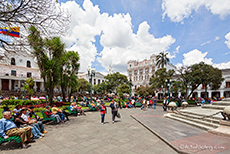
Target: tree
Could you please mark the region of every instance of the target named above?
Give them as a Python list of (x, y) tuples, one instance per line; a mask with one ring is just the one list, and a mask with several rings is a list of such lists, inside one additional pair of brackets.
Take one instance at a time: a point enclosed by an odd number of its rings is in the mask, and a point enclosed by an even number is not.
[(136, 94), (142, 96), (144, 96), (153, 95), (151, 96), (155, 95), (154, 90), (152, 87), (145, 86), (147, 87), (143, 86), (141, 86), (136, 89)]
[(130, 83), (125, 75), (123, 75), (118, 72), (111, 74), (107, 74), (109, 75), (105, 76), (106, 82), (105, 80), (106, 88), (107, 92), (112, 92), (116, 90), (118, 86), (123, 84), (127, 84), (129, 85)]
[(34, 84), (34, 80), (31, 76), (29, 79), (28, 77), (25, 81), (25, 84), (23, 86), (23, 90), (26, 91), (29, 96), (29, 99), (31, 99), (31, 97), (34, 93), (34, 88), (33, 90)]
[(156, 90), (160, 88), (162, 89), (164, 96), (165, 94), (165, 90), (167, 87), (167, 81), (171, 79), (172, 75), (176, 72), (175, 71), (171, 69), (172, 70), (167, 71), (166, 68), (161, 68), (159, 69), (155, 72), (150, 79), (150, 82), (149, 83), (153, 89), (157, 89)]
[[(203, 63), (205, 62), (200, 62), (199, 64), (195, 64), (187, 68), (180, 72), (180, 79), (184, 86), (186, 86), (187, 90), (189, 87), (191, 91), (190, 93), (187, 97), (189, 98), (196, 89), (201, 85), (203, 85), (205, 88), (205, 93), (207, 94), (207, 88), (209, 86), (214, 90), (219, 88), (223, 80), (221, 70), (220, 70), (217, 68), (215, 68), (210, 65)], [(207, 98), (207, 95), (204, 96)]]
[(86, 80), (82, 78), (80, 79), (78, 79), (78, 90), (80, 93), (84, 93), (82, 92), (85, 91), (90, 92), (90, 87), (91, 87), (90, 83)]
[(54, 37), (50, 39), (44, 39), (40, 36), (40, 32), (33, 26), (31, 26), (30, 29), (30, 33), (28, 37), (28, 42), (29, 42), (32, 49), (33, 49), (32, 53), (37, 60), (37, 63), (39, 67), (41, 74), (42, 77), (44, 81), (45, 88), (49, 98), (49, 103), (52, 104), (53, 92), (54, 87), (59, 83), (61, 67), (61, 57), (63, 54), (65, 44), (61, 42), (60, 38), (58, 37)]
[(59, 4), (53, 0), (0, 0), (0, 27), (20, 27), (20, 39), (11, 37), (10, 42), (5, 39), (0, 39), (0, 46), (6, 51), (11, 52), (15, 52), (20, 50), (24, 52), (28, 49), (27, 46), (28, 46), (27, 39), (27, 35), (29, 32), (28, 28), (32, 25), (38, 29), (41, 33), (41, 34), (45, 36), (58, 35), (62, 34), (67, 31), (70, 20), (70, 16), (66, 10), (61, 9)]
[(106, 90), (106, 86), (105, 82), (103, 82), (99, 84), (93, 86), (93, 89), (94, 93), (100, 93), (105, 94)]
[(126, 84), (122, 84), (118, 86), (116, 90), (118, 93), (120, 98), (122, 98), (125, 93), (129, 94), (130, 92), (130, 86)]
[(157, 60), (156, 67), (157, 65), (159, 69), (160, 67), (163, 68), (165, 68), (163, 67), (169, 63), (169, 58), (167, 57), (168, 53), (160, 52), (159, 55), (156, 56), (156, 62)]
[(80, 66), (79, 61), (79, 56), (77, 52), (73, 51), (69, 51), (67, 52), (65, 51), (61, 59), (61, 75), (60, 82), (62, 93), (64, 103), (65, 101), (65, 93), (67, 90), (68, 87), (69, 95), (69, 101), (71, 97), (73, 92), (77, 91), (78, 80), (77, 79), (77, 74)]

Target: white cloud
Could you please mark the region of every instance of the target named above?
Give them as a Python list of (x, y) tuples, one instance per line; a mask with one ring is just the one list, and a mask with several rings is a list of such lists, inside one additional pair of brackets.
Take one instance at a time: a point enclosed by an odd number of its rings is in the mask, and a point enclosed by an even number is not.
[[(101, 57), (98, 58), (98, 60), (102, 65), (103, 67), (108, 68), (111, 64), (114, 70), (115, 71), (126, 72), (127, 66), (127, 62), (130, 60), (142, 60), (149, 57), (152, 54), (157, 54), (160, 52), (165, 51), (170, 48), (168, 47), (175, 42), (175, 39), (168, 35), (161, 38), (156, 38), (151, 34), (148, 31), (150, 27), (147, 23), (148, 22), (144, 22), (140, 24), (138, 29), (137, 34), (132, 33), (128, 34), (129, 39), (128, 37), (127, 39), (129, 43), (128, 45), (124, 46), (117, 45), (112, 47), (111, 46), (110, 44), (104, 44), (104, 48), (102, 52), (101, 53)], [(111, 44), (116, 44), (116, 39), (112, 39), (114, 40), (111, 40)], [(123, 36), (122, 32), (119, 36), (120, 38), (121, 36), (120, 40), (123, 40)], [(126, 23), (128, 26), (130, 22), (127, 21)], [(131, 27), (130, 25), (129, 27), (130, 29), (127, 31), (131, 31)], [(120, 26), (118, 25), (117, 25), (113, 27)], [(109, 38), (103, 38), (106, 39), (111, 39)], [(111, 33), (113, 33), (113, 29)]]
[(230, 50), (230, 31), (229, 33), (225, 35), (225, 38), (228, 40), (226, 41), (225, 42), (225, 43)]
[(215, 41), (219, 40), (221, 38), (217, 36), (216, 36), (214, 40)]
[[(74, 50), (79, 52), (80, 58), (80, 71), (86, 71), (88, 65), (95, 61), (95, 57), (98, 56), (97, 60), (104, 68), (108, 69), (111, 64), (114, 71), (126, 72), (127, 66), (127, 62), (132, 59), (141, 60), (148, 58), (152, 54), (157, 54), (160, 52), (168, 50), (170, 45), (174, 43), (175, 39), (169, 35), (164, 36), (161, 38), (156, 38), (148, 32), (150, 27), (147, 22), (142, 22), (139, 27), (136, 35), (133, 31), (133, 26), (131, 20), (132, 20), (129, 14), (116, 14), (110, 15), (107, 13), (100, 13), (98, 6), (94, 6), (90, 0), (84, 0), (82, 9), (75, 1), (69, 1), (65, 3), (61, 3), (61, 7), (68, 8), (72, 16), (70, 28), (68, 32), (68, 35), (62, 38), (67, 45), (70, 50)], [(100, 36), (100, 43), (103, 47), (102, 52), (98, 54), (95, 44), (95, 36)]]
[(207, 44), (211, 43), (210, 39), (209, 41), (207, 41), (201, 44), (201, 46), (203, 46)]
[(187, 53), (183, 54), (184, 58), (183, 63), (185, 66), (189, 66), (195, 64), (195, 63), (204, 62), (211, 65), (213, 64), (212, 62), (212, 58), (205, 58), (208, 52), (203, 53), (200, 51), (196, 49), (193, 50)]
[(213, 64), (213, 66), (219, 68), (219, 69), (223, 69), (230, 68), (230, 60), (229, 62), (216, 64)]
[(211, 11), (211, 13), (215, 15), (219, 15), (222, 19), (226, 16), (230, 14), (230, 1), (228, 0), (163, 0), (162, 5), (163, 14), (162, 17), (164, 20), (165, 16), (168, 16), (172, 22), (182, 22), (183, 20), (183, 19), (187, 18), (191, 15), (193, 11), (197, 11), (198, 9), (199, 8), (203, 6), (207, 9)]
[[(184, 66), (190, 66), (197, 63), (203, 62), (207, 64), (211, 65), (220, 69), (230, 68), (230, 61), (225, 63), (221, 63), (217, 64), (212, 62), (212, 58), (206, 58), (206, 56), (208, 52), (203, 53), (200, 51), (196, 49), (195, 49), (191, 51), (182, 55), (184, 56), (183, 65)], [(180, 68), (182, 65), (181, 63), (179, 63), (175, 66), (178, 68)]]

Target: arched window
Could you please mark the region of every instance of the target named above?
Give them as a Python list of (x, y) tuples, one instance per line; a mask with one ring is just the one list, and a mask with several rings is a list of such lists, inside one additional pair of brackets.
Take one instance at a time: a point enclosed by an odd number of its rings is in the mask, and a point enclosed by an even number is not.
[(29, 67), (31, 67), (31, 62), (29, 61), (27, 61), (27, 67), (31, 68)]
[(13, 58), (11, 58), (11, 65), (17, 65), (15, 63), (15, 59)]

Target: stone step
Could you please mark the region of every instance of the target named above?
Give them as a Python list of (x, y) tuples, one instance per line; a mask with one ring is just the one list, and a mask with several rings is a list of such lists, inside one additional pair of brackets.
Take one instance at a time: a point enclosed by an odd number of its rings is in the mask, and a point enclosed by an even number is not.
[[(186, 114), (198, 116), (202, 117), (205, 116), (209, 116), (219, 112), (223, 110), (214, 110), (216, 109), (211, 110), (207, 108), (208, 109), (202, 108), (196, 108), (198, 107), (191, 109), (187, 109), (181, 110), (179, 111), (183, 114)], [(212, 118), (214, 119), (221, 120), (223, 118), (220, 113), (218, 114), (213, 116)]]
[(210, 130), (214, 129), (214, 127), (208, 126), (201, 124), (191, 121), (187, 120), (172, 116), (169, 114), (167, 114), (166, 117), (171, 119), (175, 120), (188, 124), (199, 128), (205, 130)]
[(212, 105), (226, 106), (229, 106), (230, 104), (230, 102), (226, 101), (215, 101), (217, 102), (213, 102)]
[(202, 116), (200, 115), (195, 115), (193, 114), (180, 112), (180, 113), (177, 114), (180, 115), (190, 118), (195, 119), (201, 119), (202, 117), (202, 120), (213, 123), (219, 124), (220, 119), (212, 118), (207, 118), (209, 117), (205, 118), (204, 118), (203, 114)]
[(224, 110), (224, 108), (227, 106), (217, 105), (213, 105), (212, 104), (208, 105), (200, 106), (203, 108), (213, 109)]
[(215, 128), (216, 128), (220, 125), (212, 122), (205, 121), (204, 119), (198, 119), (190, 118), (190, 117), (177, 114), (172, 114), (171, 116), (177, 117), (182, 119), (190, 121), (204, 125), (209, 126)]

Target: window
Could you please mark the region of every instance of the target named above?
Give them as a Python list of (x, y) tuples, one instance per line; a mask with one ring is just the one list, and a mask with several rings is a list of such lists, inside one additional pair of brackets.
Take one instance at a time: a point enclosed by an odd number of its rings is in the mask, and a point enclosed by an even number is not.
[(131, 63), (130, 65), (130, 69), (132, 67)]
[(94, 79), (94, 85), (96, 85), (96, 79)]
[(226, 88), (230, 88), (230, 82), (226, 82)]
[(91, 77), (89, 80), (89, 83), (91, 83)]
[(134, 75), (137, 75), (137, 70), (135, 70), (134, 73)]
[(101, 81), (104, 82), (104, 80)]
[(27, 67), (31, 68), (31, 62), (29, 61), (27, 61)]
[(143, 74), (143, 70), (142, 69), (138, 71), (140, 72), (138, 73)]
[(129, 74), (129, 76), (132, 76), (132, 71), (130, 71)]
[(98, 84), (100, 84), (100, 79), (98, 79)]
[(153, 58), (152, 61), (153, 64), (155, 62)]
[(27, 76), (28, 78), (31, 77), (31, 72), (27, 72)]
[(155, 72), (155, 68), (153, 66), (152, 71), (153, 74)]
[(149, 69), (147, 67), (145, 70), (146, 75), (147, 74), (149, 73)]
[(16, 76), (16, 71), (15, 70), (11, 70), (11, 76)]
[(14, 58), (11, 58), (11, 65), (16, 65), (15, 60)]

